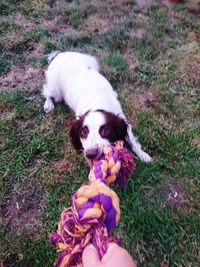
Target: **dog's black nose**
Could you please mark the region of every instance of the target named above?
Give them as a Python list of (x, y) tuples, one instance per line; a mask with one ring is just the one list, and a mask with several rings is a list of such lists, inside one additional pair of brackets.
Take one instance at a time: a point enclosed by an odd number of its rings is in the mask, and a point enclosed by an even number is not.
[(95, 149), (91, 149), (87, 150), (85, 154), (88, 159), (91, 160), (97, 159), (97, 158), (99, 154), (99, 149), (97, 148), (93, 148)]

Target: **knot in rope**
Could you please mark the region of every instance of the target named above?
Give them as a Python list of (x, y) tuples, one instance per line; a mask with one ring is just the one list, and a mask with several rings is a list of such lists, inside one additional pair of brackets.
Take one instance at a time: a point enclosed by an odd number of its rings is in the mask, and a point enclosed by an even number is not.
[(134, 162), (132, 153), (127, 150), (123, 145), (123, 141), (118, 141), (113, 145), (107, 145), (103, 148), (103, 152), (100, 158), (100, 159), (92, 161), (91, 164), (91, 168), (89, 176), (90, 181), (92, 182), (96, 180), (96, 179), (100, 179), (103, 182), (109, 185), (110, 184), (114, 182), (121, 186), (122, 187), (124, 186), (125, 182), (130, 176), (132, 172), (135, 168), (135, 162)]
[(99, 180), (97, 180), (90, 184), (82, 186), (74, 195), (72, 198), (72, 207), (67, 209), (62, 212), (57, 232), (52, 234), (50, 238), (50, 244), (58, 247), (58, 249), (61, 253), (57, 260), (53, 263), (57, 266), (63, 267), (76, 266), (81, 263), (82, 250), (90, 243), (93, 243), (97, 249), (100, 259), (105, 254), (109, 241), (108, 232), (114, 229), (119, 221), (120, 215), (119, 200), (116, 193)]

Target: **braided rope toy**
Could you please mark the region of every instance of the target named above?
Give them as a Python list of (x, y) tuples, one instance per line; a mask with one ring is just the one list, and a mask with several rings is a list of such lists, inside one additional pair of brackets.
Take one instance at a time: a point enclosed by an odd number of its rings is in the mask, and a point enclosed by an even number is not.
[(132, 154), (128, 150), (123, 147), (123, 141), (119, 141), (112, 145), (106, 145), (103, 150), (102, 156), (98, 160), (90, 162), (90, 171), (89, 178), (90, 182), (88, 185), (84, 185), (73, 194), (72, 199), (72, 206), (63, 210), (60, 219), (57, 232), (52, 233), (49, 241), (52, 246), (56, 246), (61, 253), (54, 263), (55, 266), (63, 267), (78, 266), (82, 266), (82, 253), (85, 247), (91, 242), (96, 248), (101, 259), (105, 255), (110, 239), (109, 234), (118, 224), (120, 217), (119, 199), (115, 192), (107, 186), (114, 181), (122, 187), (130, 176), (135, 167)]
[(100, 179), (102, 182), (107, 184), (108, 185), (114, 182), (121, 186), (122, 188), (125, 184), (125, 181), (129, 178), (132, 172), (135, 168), (135, 164), (133, 160), (133, 156), (125, 147), (124, 149), (123, 142), (121, 141), (117, 141), (114, 146), (112, 145), (108, 145), (104, 146), (102, 155), (101, 156), (98, 160), (94, 161), (92, 161), (91, 168), (89, 176), (89, 180), (92, 182), (96, 180), (96, 179)]

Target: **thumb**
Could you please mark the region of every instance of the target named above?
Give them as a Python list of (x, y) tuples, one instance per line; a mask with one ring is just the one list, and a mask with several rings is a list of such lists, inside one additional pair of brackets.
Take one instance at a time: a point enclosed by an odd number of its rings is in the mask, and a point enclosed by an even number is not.
[(97, 267), (100, 266), (100, 261), (97, 250), (96, 251), (95, 247), (91, 244), (89, 245), (84, 249), (82, 257), (83, 266), (86, 267), (95, 267), (93, 266)]

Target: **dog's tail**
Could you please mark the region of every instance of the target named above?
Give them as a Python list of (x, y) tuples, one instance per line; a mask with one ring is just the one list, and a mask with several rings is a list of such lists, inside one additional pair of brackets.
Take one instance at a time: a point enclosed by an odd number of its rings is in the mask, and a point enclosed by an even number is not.
[(61, 51), (53, 51), (49, 53), (47, 59), (49, 65), (57, 55), (61, 53)]

